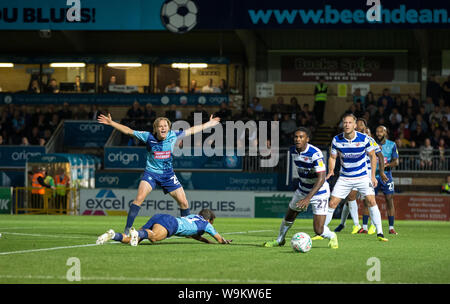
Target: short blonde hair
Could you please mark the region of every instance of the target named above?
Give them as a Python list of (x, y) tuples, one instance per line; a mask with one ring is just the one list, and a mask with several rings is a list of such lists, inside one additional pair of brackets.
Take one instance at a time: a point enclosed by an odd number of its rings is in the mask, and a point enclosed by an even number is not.
[(156, 118), (153, 124), (153, 133), (156, 134), (156, 131), (158, 126), (161, 121), (166, 121), (168, 125), (170, 131), (171, 127), (171, 122), (168, 118), (164, 117), (159, 117), (157, 118)]

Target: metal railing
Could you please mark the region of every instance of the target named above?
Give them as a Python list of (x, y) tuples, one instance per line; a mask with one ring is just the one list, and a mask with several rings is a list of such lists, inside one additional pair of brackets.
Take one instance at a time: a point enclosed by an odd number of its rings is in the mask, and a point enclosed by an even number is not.
[(13, 192), (14, 208), (14, 214), (61, 214), (72, 215), (77, 214), (78, 205), (79, 191), (77, 188), (68, 188), (65, 195), (58, 195), (55, 190), (46, 189), (45, 194), (32, 193), (33, 187), (15, 187)]
[(420, 149), (400, 149), (399, 152), (399, 166), (394, 169), (395, 171), (412, 172), (410, 171), (431, 172), (450, 172), (450, 150), (445, 150), (442, 156), (437, 149), (433, 149), (433, 154), (428, 157), (423, 157), (420, 153)]

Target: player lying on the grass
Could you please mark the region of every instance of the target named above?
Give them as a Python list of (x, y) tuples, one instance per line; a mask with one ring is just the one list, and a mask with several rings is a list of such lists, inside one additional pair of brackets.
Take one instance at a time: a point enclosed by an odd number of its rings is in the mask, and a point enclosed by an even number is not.
[(189, 215), (185, 217), (176, 217), (166, 214), (156, 214), (142, 227), (138, 231), (133, 228), (130, 229), (130, 235), (122, 233), (116, 233), (111, 229), (105, 233), (98, 237), (96, 244), (103, 244), (111, 239), (117, 241), (124, 243), (128, 243), (132, 246), (137, 246), (140, 241), (148, 239), (152, 242), (161, 241), (174, 235), (188, 237), (206, 243), (215, 243), (201, 236), (205, 233), (205, 232), (212, 236), (216, 241), (222, 244), (229, 244), (233, 240), (226, 240), (218, 233), (216, 231), (212, 225), (215, 218), (214, 212), (209, 209), (202, 209), (198, 215)]
[[(336, 159), (339, 156), (341, 160), (341, 169), (338, 178), (331, 195), (325, 225), (328, 226), (333, 216), (335, 209), (341, 200), (345, 199), (354, 188), (365, 198), (364, 202), (368, 207), (371, 218), (376, 228), (378, 241), (388, 241), (383, 234), (381, 216), (380, 212), (375, 200), (375, 193), (374, 189), (378, 183), (375, 174), (377, 159), (374, 151), (374, 147), (371, 143), (367, 135), (356, 131), (356, 117), (352, 114), (347, 114), (343, 116), (343, 133), (336, 135), (332, 141), (332, 145), (328, 162), (329, 170), (327, 179), (334, 175), (334, 170)], [(371, 171), (367, 172), (367, 155), (370, 159), (371, 163)]]
[(299, 212), (306, 211), (309, 205), (312, 204), (313, 220), (313, 227), (316, 234), (320, 235), (324, 238), (330, 239), (329, 246), (334, 249), (338, 248), (338, 242), (336, 234), (330, 231), (328, 227), (324, 225), (328, 208), (328, 201), (330, 193), (328, 182), (325, 180), (326, 170), (322, 152), (314, 146), (309, 144), (310, 134), (309, 129), (301, 127), (294, 132), (294, 144), (296, 145), (291, 147), (289, 152), (293, 159), (300, 178), (298, 186), (290, 203), (286, 214), (281, 224), (278, 239), (264, 243), (265, 247), (283, 246), (285, 243), (285, 236), (293, 224)]
[[(341, 215), (341, 223), (335, 228), (334, 232), (339, 232), (345, 227), (345, 223), (350, 212), (354, 224), (353, 227), (352, 234), (361, 233), (367, 233), (367, 222), (365, 222), (366, 226), (362, 228), (359, 224), (359, 219), (358, 208), (356, 200), (359, 194), (360, 199), (366, 199), (358, 193), (356, 189), (353, 189), (347, 197)], [(371, 143), (373, 147), (378, 160), (378, 164), (384, 171), (384, 157), (382, 152), (379, 146), (375, 140), (371, 136), (370, 129), (368, 128), (366, 120), (362, 118), (358, 118), (356, 124), (356, 131), (362, 133), (367, 134)], [(377, 178), (379, 183), (388, 181), (388, 177), (382, 172)], [(369, 156), (367, 159), (367, 171), (369, 175), (371, 171), (371, 165)], [(375, 227), (372, 223), (370, 230), (371, 234), (375, 233)], [(369, 217), (368, 209), (365, 206), (365, 210), (367, 210), (367, 220)], [(364, 216), (363, 218), (363, 223), (364, 225)]]
[(186, 130), (176, 132), (171, 130), (171, 123), (169, 119), (164, 117), (160, 117), (155, 120), (153, 124), (153, 134), (145, 131), (136, 131), (122, 124), (113, 121), (109, 113), (108, 116), (101, 114), (98, 118), (99, 123), (111, 126), (126, 135), (133, 136), (146, 144), (147, 152), (147, 157), (146, 168), (139, 184), (137, 196), (131, 205), (128, 214), (124, 233), (128, 234), (129, 230), (138, 214), (143, 202), (153, 189), (158, 185), (162, 188), (165, 194), (169, 193), (176, 201), (180, 208), (181, 216), (186, 216), (190, 214), (189, 205), (183, 188), (176, 176), (174, 172), (172, 163), (173, 157), (172, 153), (178, 140), (185, 136), (189, 136), (215, 126), (219, 123), (220, 118), (211, 116), (209, 121), (203, 124), (194, 126)]

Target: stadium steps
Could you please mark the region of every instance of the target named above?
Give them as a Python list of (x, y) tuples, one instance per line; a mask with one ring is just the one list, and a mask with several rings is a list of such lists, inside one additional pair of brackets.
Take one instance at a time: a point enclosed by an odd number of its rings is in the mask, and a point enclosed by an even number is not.
[(313, 134), (311, 143), (316, 146), (319, 147), (327, 148), (330, 144), (335, 132), (335, 130), (333, 127), (325, 126), (319, 126), (317, 128)]

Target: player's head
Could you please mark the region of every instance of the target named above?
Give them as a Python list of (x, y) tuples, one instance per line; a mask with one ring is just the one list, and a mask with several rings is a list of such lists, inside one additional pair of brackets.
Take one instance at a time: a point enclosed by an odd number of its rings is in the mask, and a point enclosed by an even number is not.
[(297, 149), (304, 150), (309, 141), (311, 136), (310, 130), (309, 129), (304, 127), (299, 127), (294, 133), (294, 143)]
[(212, 224), (213, 223), (216, 216), (215, 215), (213, 211), (209, 209), (202, 209), (198, 214), (204, 218), (204, 219), (208, 221)]
[(388, 132), (388, 131), (386, 127), (382, 125), (381, 125), (377, 127), (376, 131), (376, 135), (378, 142), (383, 142), (386, 138), (387, 140)]
[(348, 113), (344, 115), (342, 119), (343, 123), (343, 129), (345, 134), (350, 134), (354, 132), (356, 128), (356, 120), (357, 122), (356, 116), (350, 113)]
[(165, 117), (157, 117), (153, 124), (153, 130), (154, 134), (156, 134), (159, 139), (165, 139), (167, 135), (171, 128), (171, 123), (169, 119)]
[(366, 133), (367, 129), (367, 121), (363, 118), (358, 118), (356, 121), (356, 131), (363, 133)]

